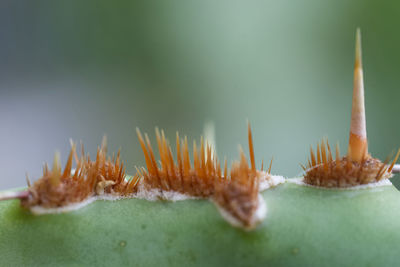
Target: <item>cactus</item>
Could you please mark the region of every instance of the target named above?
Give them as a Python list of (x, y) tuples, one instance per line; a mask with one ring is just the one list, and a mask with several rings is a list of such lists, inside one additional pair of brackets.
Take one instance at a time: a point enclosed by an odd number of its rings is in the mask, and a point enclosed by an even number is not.
[[(289, 179), (271, 175), (271, 164), (265, 172), (263, 164), (257, 170), (251, 129), (248, 123), (249, 163), (241, 148), (239, 161), (232, 164), (229, 171), (226, 161), (222, 164), (213, 152), (213, 146), (202, 138), (199, 146), (193, 142), (193, 160), (190, 159), (187, 138), (182, 139), (176, 134), (176, 156), (174, 161), (171, 147), (163, 132), (155, 129), (161, 164), (157, 164), (149, 138), (137, 130), (138, 139), (144, 154), (147, 168), (138, 168), (135, 175), (127, 176), (118, 152), (116, 157), (107, 157), (107, 146), (104, 140), (93, 161), (83, 150), (79, 157), (74, 142), (65, 167), (62, 171), (57, 153), (51, 170), (45, 165), (42, 177), (26, 189), (0, 193), (0, 199), (12, 199), (0, 202), (0, 245), (1, 265), (12, 266), (30, 265), (47, 266), (63, 265), (70, 266), (109, 265), (148, 266), (336, 266), (395, 266), (400, 259), (396, 246), (400, 241), (400, 195), (388, 180), (399, 169), (396, 163), (400, 149), (391, 163), (373, 158), (368, 152), (361, 57), (361, 35), (357, 30), (353, 104), (348, 153), (341, 157), (337, 147), (335, 159), (327, 139), (318, 144), (316, 152), (311, 148), (308, 163), (304, 167), (304, 177)], [(72, 169), (74, 159), (76, 167)]]

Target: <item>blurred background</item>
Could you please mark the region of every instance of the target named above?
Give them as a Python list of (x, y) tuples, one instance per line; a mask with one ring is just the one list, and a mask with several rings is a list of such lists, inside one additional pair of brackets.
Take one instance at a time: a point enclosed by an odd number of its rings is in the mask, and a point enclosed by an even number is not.
[(99, 1), (29, 1), (2, 0), (0, 6), (0, 190), (26, 185), (25, 172), (33, 181), (40, 177), (43, 161), (51, 164), (54, 152), (59, 150), (64, 164), (69, 151), (69, 138), (82, 141), (93, 157), (104, 133), (108, 136), (110, 153), (120, 148), (129, 173), (134, 172), (134, 165), (145, 165), (135, 131), (136, 126), (149, 133), (155, 147), (154, 126), (162, 127), (171, 141), (175, 144), (175, 131), (188, 135), (190, 140), (199, 138), (207, 121), (215, 123), (217, 152), (220, 158), (226, 156), (229, 162), (238, 158), (238, 143), (247, 148), (246, 119), (251, 122), (258, 168), (262, 159), (268, 161), (274, 156), (272, 172), (289, 177), (301, 175), (300, 163), (306, 162), (310, 145), (314, 145), (324, 137), (328, 137), (332, 145), (339, 141), (342, 154), (347, 151), (351, 106), (355, 31), (358, 26), (362, 29), (367, 123), (370, 152), (381, 160), (400, 146), (400, 125), (398, 121), (400, 72), (400, 1), (394, 1), (198, 1)]

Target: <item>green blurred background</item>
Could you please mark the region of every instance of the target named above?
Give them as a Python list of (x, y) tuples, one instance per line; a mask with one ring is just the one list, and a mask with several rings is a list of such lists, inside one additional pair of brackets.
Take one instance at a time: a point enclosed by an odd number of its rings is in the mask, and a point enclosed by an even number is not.
[(175, 130), (197, 139), (202, 134), (204, 122), (211, 121), (215, 122), (217, 150), (219, 157), (226, 155), (229, 162), (237, 158), (238, 153), (237, 144), (243, 144), (247, 149), (246, 132), (246, 118), (252, 123), (256, 157), (260, 166), (261, 159), (268, 161), (274, 156), (273, 173), (291, 177), (301, 174), (299, 163), (305, 163), (310, 143), (314, 145), (325, 135), (334, 144), (338, 140), (343, 154), (347, 149), (351, 104), (355, 29), (361, 27), (363, 35), (363, 56), (366, 91), (367, 124), (370, 150), (373, 155), (383, 159), (400, 145), (400, 125), (397, 121), (400, 77), (400, 34), (400, 1), (122, 1), (5, 1), (0, 2), (0, 168), (0, 190), (25, 185), (25, 171), (34, 180), (40, 177), (42, 162), (51, 162), (55, 150), (60, 150), (64, 163), (69, 149), (69, 138), (83, 141), (92, 156), (105, 133), (109, 138), (109, 152), (120, 148), (129, 173), (133, 173), (135, 165), (144, 165), (144, 160), (135, 133), (135, 126), (148, 133), (153, 141), (155, 125), (165, 129), (167, 135), (174, 144)]

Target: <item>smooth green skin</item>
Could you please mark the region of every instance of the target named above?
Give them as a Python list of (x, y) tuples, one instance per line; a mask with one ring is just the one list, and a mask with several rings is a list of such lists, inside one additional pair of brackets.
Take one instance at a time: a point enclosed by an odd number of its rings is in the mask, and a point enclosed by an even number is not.
[(39, 266), (186, 266), (397, 266), (400, 261), (400, 194), (395, 187), (391, 186), (345, 191), (320, 189), (286, 183), (263, 192), (268, 208), (267, 218), (255, 231), (247, 232), (231, 226), (221, 217), (213, 204), (206, 200), (191, 200), (175, 202), (150, 202), (145, 200), (129, 199), (114, 201), (97, 201), (79, 210), (63, 214), (33, 216), (19, 207), (18, 201), (0, 202), (0, 266), (34, 265)]

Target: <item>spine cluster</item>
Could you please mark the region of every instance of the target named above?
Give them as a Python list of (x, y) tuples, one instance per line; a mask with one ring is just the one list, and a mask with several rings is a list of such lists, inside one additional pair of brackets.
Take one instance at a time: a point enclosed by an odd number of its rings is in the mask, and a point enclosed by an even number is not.
[[(187, 138), (181, 139), (176, 134), (176, 160), (174, 160), (171, 147), (163, 132), (156, 131), (157, 142), (160, 160), (158, 165), (147, 133), (143, 136), (137, 129), (138, 139), (143, 151), (147, 167), (137, 168), (137, 172), (132, 178), (127, 178), (124, 166), (120, 159), (120, 153), (115, 157), (107, 157), (107, 147), (105, 141), (98, 150), (96, 158), (93, 162), (83, 149), (79, 158), (73, 143), (65, 168), (62, 172), (58, 157), (55, 158), (54, 165), (51, 171), (45, 164), (42, 177), (28, 188), (29, 194), (27, 198), (22, 199), (22, 205), (27, 208), (38, 206), (45, 208), (52, 208), (63, 207), (74, 203), (81, 202), (93, 196), (106, 195), (121, 197), (135, 197), (139, 191), (153, 192), (155, 190), (162, 194), (164, 192), (174, 192), (193, 197), (212, 199), (218, 206), (237, 220), (246, 228), (252, 228), (256, 222), (253, 217), (259, 205), (259, 191), (260, 179), (268, 179), (271, 168), (271, 164), (268, 173), (256, 170), (251, 130), (249, 125), (248, 132), (250, 159), (250, 167), (242, 149), (240, 149), (240, 162), (234, 162), (229, 172), (225, 160), (223, 169), (217, 156), (213, 154), (212, 148), (202, 137), (198, 148), (194, 140), (193, 147), (193, 158), (190, 158)], [(72, 164), (74, 157), (76, 162), (76, 168), (72, 171)]]
[(360, 162), (353, 160), (346, 156), (340, 157), (338, 146), (336, 146), (336, 155), (334, 160), (329, 143), (323, 141), (317, 145), (316, 156), (312, 148), (310, 148), (310, 157), (307, 164), (303, 169), (305, 170), (304, 182), (311, 185), (333, 188), (334, 187), (348, 187), (366, 184), (375, 182), (392, 177), (392, 170), (397, 159), (400, 153), (400, 149), (390, 165), (387, 165), (388, 161), (382, 162), (365, 152), (361, 158)]

